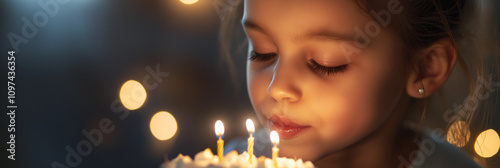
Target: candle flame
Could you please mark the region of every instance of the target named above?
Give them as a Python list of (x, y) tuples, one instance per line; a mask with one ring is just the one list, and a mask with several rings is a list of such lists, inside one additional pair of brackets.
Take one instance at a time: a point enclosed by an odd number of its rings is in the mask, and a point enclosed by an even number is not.
[(224, 126), (222, 122), (223, 121), (217, 120), (215, 124), (215, 134), (220, 137), (221, 136), (224, 134)]
[(277, 144), (279, 143), (279, 138), (280, 140), (278, 133), (276, 131), (272, 131), (270, 134), (270, 138), (272, 143), (276, 145)]
[(255, 132), (255, 127), (253, 121), (251, 119), (247, 119), (246, 122), (246, 126), (247, 130), (250, 134), (254, 132)]

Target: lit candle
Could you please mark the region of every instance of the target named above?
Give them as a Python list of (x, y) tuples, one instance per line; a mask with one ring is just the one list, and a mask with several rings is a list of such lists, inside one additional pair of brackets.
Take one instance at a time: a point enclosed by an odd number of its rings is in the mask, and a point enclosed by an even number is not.
[(276, 158), (277, 160), (279, 150), (277, 146), (278, 146), (279, 142), (279, 136), (277, 132), (275, 131), (273, 131), (270, 133), (270, 137), (271, 141), (273, 144), (274, 145), (272, 149), (272, 158), (274, 166), (275, 167), (277, 167), (277, 162)]
[(252, 161), (253, 149), (254, 143), (254, 139), (253, 134), (255, 131), (255, 127), (253, 121), (251, 119), (247, 119), (246, 121), (246, 125), (249, 135), (247, 146), (247, 150), (249, 155), (249, 162), (251, 165)]
[(222, 139), (222, 137), (224, 133), (224, 127), (223, 123), (219, 120), (217, 120), (215, 124), (215, 131), (216, 135), (218, 138), (217, 145), (217, 149), (219, 160), (220, 161), (222, 161), (223, 156), (223, 152), (224, 142)]

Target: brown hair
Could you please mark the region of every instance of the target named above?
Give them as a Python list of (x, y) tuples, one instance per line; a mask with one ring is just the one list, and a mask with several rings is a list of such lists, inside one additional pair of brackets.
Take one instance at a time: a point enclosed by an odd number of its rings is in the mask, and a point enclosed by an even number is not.
[[(385, 8), (390, 1), (398, 1), (404, 9), (401, 13), (394, 15), (394, 21), (390, 22), (387, 28), (397, 34), (402, 40), (411, 66), (412, 54), (431, 45), (441, 39), (446, 38), (450, 39), (458, 54), (457, 59), (461, 72), (467, 81), (467, 90), (464, 99), (481, 97), (487, 90), (482, 86), (485, 79), (499, 79), (500, 73), (498, 56), (499, 50), (497, 29), (492, 18), (491, 8), (485, 8), (487, 1), (461, 0), (382, 0), (384, 2), (368, 0), (355, 0), (368, 16), (371, 11), (379, 11)], [(494, 167), (492, 160), (486, 160), (478, 156), (474, 151), (474, 145), (475, 137), (482, 131), (491, 126), (491, 114), (494, 110), (495, 104), (487, 104), (494, 101), (490, 98), (485, 101), (473, 101), (480, 104), (482, 108), (465, 109), (463, 105), (461, 110), (451, 112), (445, 121), (443, 127), (449, 128), (453, 121), (463, 121), (465, 126), (459, 128), (470, 130), (468, 134), (461, 130), (453, 133), (456, 140), (470, 139), (462, 148), (472, 156), (476, 162), (485, 167)], [(240, 22), (242, 5), (241, 0), (236, 0), (227, 8), (230, 8), (221, 19), (222, 23), (219, 34), (222, 55), (228, 62), (229, 70), (235, 71), (231, 55), (235, 52), (242, 53), (240, 46), (238, 51), (232, 44), (238, 44), (247, 45), (242, 43), (236, 43), (235, 39), (246, 40), (242, 32)], [(420, 111), (418, 122), (424, 124), (426, 113), (427, 99), (415, 100), (415, 104)], [(444, 109), (450, 109), (451, 105), (447, 102), (442, 91), (438, 91)], [(449, 143), (455, 143), (448, 138)], [(464, 118), (463, 113), (467, 113)]]
[[(477, 100), (488, 91), (483, 85), (485, 80), (492, 78), (495, 79), (499, 77), (498, 58), (499, 49), (497, 29), (491, 17), (491, 8), (484, 8), (486, 1), (463, 0), (420, 0), (418, 1), (400, 1), (404, 9), (400, 14), (395, 16), (396, 22), (391, 22), (389, 28), (400, 37), (404, 44), (409, 61), (411, 62), (413, 54), (424, 48), (428, 47), (439, 40), (444, 38), (448, 38), (455, 48), (458, 54), (457, 59), (458, 63), (467, 82), (468, 89), (464, 98), (464, 104), (458, 105), (461, 109), (453, 111), (450, 116), (442, 117), (445, 121), (448, 132), (447, 137), (448, 142), (460, 146), (473, 157), (475, 161), (485, 167), (493, 167), (496, 163), (490, 162), (478, 156), (474, 151), (474, 143), (475, 139), (470, 137), (475, 137), (487, 128), (491, 126), (491, 114), (494, 110), (494, 105), (489, 104), (492, 100), (481, 102)], [(381, 10), (380, 2), (369, 1), (365, 0), (357, 0), (359, 6), (368, 13), (373, 10)], [(425, 99), (415, 100), (415, 105), (424, 107), (417, 107), (421, 112), (419, 121), (420, 125), (419, 130), (424, 123), (426, 114), (427, 98)], [(451, 109), (451, 105), (447, 103), (444, 92), (438, 92), (445, 109)], [(459, 125), (451, 125), (456, 121), (463, 123)], [(469, 103), (474, 103), (475, 108), (467, 108), (473, 105)], [(467, 100), (473, 98), (472, 102)], [(481, 104), (480, 108), (476, 108)]]

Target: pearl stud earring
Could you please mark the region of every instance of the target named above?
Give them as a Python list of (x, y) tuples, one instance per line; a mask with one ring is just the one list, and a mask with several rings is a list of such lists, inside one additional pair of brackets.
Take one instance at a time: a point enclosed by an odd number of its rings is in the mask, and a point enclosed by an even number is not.
[(417, 91), (422, 95), (424, 94), (424, 89), (421, 88)]

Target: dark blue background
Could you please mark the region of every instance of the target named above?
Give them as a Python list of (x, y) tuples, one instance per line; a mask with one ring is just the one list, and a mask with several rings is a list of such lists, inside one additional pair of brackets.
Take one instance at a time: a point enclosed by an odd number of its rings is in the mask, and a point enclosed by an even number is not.
[[(176, 0), (153, 0), (149, 1), (129, 0), (71, 0), (66, 4), (60, 4), (57, 14), (43, 27), (38, 28), (38, 32), (25, 44), (20, 45), (16, 54), (16, 98), (18, 107), (16, 117), (16, 161), (4, 160), (8, 152), (3, 151), (1, 167), (49, 167), (55, 161), (65, 164), (67, 146), (75, 149), (79, 142), (87, 139), (80, 131), (98, 128), (100, 119), (109, 118), (115, 127), (115, 131), (104, 135), (102, 144), (93, 147), (91, 154), (83, 158), (80, 167), (158, 167), (165, 156), (172, 158), (180, 153), (192, 155), (208, 147), (215, 151), (216, 142), (213, 127), (216, 120), (221, 119), (226, 126), (225, 140), (248, 136), (244, 124), (247, 118), (256, 118), (253, 112), (246, 92), (245, 77), (245, 55), (234, 56), (237, 76), (235, 80), (230, 80), (230, 73), (219, 55), (217, 37), (220, 20), (211, 0), (203, 0), (193, 5), (185, 5)], [(154, 69), (159, 64), (161, 71), (171, 73), (154, 89), (149, 91), (145, 104), (137, 110), (133, 111), (123, 121), (119, 117), (122, 113), (113, 113), (112, 104), (118, 97), (119, 89), (124, 82), (131, 79), (141, 82), (148, 73), (145, 68), (149, 66)], [(22, 16), (31, 21), (34, 14), (43, 10), (36, 0), (3, 0), (0, 2), (1, 44), (0, 52), (2, 67), (2, 72), (6, 72), (6, 63), (7, 51), (13, 49), (7, 37), (9, 31), (22, 36)], [(150, 118), (158, 111), (168, 111), (177, 119), (179, 130), (173, 139), (166, 141), (159, 141), (153, 137), (149, 129)], [(2, 137), (0, 144), (2, 150), (6, 149), (7, 131), (1, 131)], [(7, 117), (2, 110), (2, 121), (1, 130), (6, 129)], [(7, 101), (2, 101), (1, 108), (5, 107)], [(498, 111), (492, 115), (498, 119)], [(6, 73), (1, 73), (4, 82)], [(498, 132), (500, 126), (494, 125)], [(7, 88), (2, 84), (2, 90)], [(1, 96), (5, 96), (5, 89)]]
[[(93, 147), (91, 154), (83, 158), (80, 167), (158, 167), (166, 154), (171, 158), (180, 153), (192, 155), (209, 147), (215, 150), (216, 142), (213, 127), (217, 119), (223, 120), (226, 126), (226, 139), (239, 136), (247, 136), (244, 122), (249, 117), (254, 117), (245, 87), (245, 56), (235, 59), (238, 77), (236, 81), (230, 80), (228, 70), (221, 60), (218, 50), (217, 34), (220, 21), (211, 1), (201, 1), (193, 5), (186, 5), (174, 0), (156, 1), (114, 0), (110, 1), (90, 0), (73, 0), (65, 4), (60, 4), (57, 14), (43, 27), (38, 28), (38, 32), (25, 44), (20, 44), (16, 55), (16, 98), (18, 107), (16, 117), (16, 167), (50, 167), (53, 160), (65, 164), (68, 144), (73, 150), (79, 142), (88, 139), (80, 132), (84, 129), (89, 131), (99, 127), (99, 121), (104, 118), (110, 118), (116, 129), (109, 134), (105, 134), (101, 144)], [(119, 89), (124, 82), (131, 79), (141, 82), (149, 73), (145, 68), (149, 66), (154, 69), (158, 64), (162, 72), (171, 73), (154, 89), (149, 91), (145, 104), (137, 110), (133, 111), (123, 121), (119, 117), (123, 112), (114, 113), (111, 105), (118, 97)], [(7, 36), (10, 31), (22, 37), (22, 17), (26, 17), (30, 22), (35, 13), (43, 10), (36, 0), (5, 0), (0, 3), (1, 31), (2, 38), (1, 42), (2, 64), (6, 64), (7, 51), (13, 49)], [(167, 141), (159, 141), (153, 137), (149, 129), (149, 121), (157, 111), (168, 111), (176, 117), (179, 129), (175, 137)], [(2, 131), (2, 161), (6, 155), (6, 131)], [(2, 123), (7, 122), (5, 115), (2, 111)], [(2, 130), (6, 129), (7, 124), (2, 124)], [(2, 100), (2, 109), (7, 104)], [(11, 165), (12, 161), (1, 163)], [(152, 78), (150, 83), (156, 82)]]

